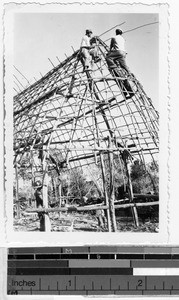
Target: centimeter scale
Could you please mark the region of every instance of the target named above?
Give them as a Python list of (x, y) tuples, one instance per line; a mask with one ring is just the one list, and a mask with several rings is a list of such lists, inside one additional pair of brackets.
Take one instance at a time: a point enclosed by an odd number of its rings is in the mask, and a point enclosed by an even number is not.
[(8, 258), (7, 293), (13, 295), (38, 295), (129, 295), (179, 295), (179, 247), (167, 247), (122, 246), (82, 246), (78, 247), (60, 247), (8, 248)]

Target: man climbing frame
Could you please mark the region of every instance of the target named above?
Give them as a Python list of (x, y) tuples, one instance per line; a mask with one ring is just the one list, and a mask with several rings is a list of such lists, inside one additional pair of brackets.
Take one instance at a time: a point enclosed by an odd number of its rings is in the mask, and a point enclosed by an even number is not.
[(82, 38), (81, 45), (81, 52), (84, 59), (84, 71), (89, 70), (91, 69), (93, 61), (94, 62), (96, 63), (101, 60), (100, 59), (97, 53), (97, 50), (95, 44), (90, 45), (92, 44), (90, 43), (92, 32), (89, 28), (88, 30), (87, 28), (85, 36)]
[(107, 54), (106, 59), (108, 66), (108, 67), (112, 69), (117, 67), (116, 63), (115, 65), (115, 60), (118, 60), (119, 64), (120, 64), (121, 68), (125, 69), (128, 74), (132, 74), (131, 73), (127, 65), (125, 60), (126, 56), (125, 45), (125, 41), (123, 37), (122, 36), (123, 33), (121, 29), (116, 29), (116, 36), (111, 38), (110, 49), (109, 53)]
[[(116, 76), (118, 76), (118, 69), (117, 71), (118, 66), (116, 63), (117, 60), (120, 66), (120, 67), (126, 71), (128, 76), (133, 76), (128, 67), (126, 64), (125, 57), (126, 59), (125, 45), (125, 41), (123, 37), (122, 38), (122, 33), (123, 33), (121, 29), (116, 29), (116, 36), (111, 38), (110, 49), (109, 53), (106, 56), (106, 61), (108, 65), (109, 69), (114, 70)], [(134, 95), (134, 93), (130, 84), (128, 80), (126, 79), (122, 80), (119, 80), (118, 82), (121, 87), (123, 91), (123, 93), (126, 99), (129, 99), (133, 97)]]

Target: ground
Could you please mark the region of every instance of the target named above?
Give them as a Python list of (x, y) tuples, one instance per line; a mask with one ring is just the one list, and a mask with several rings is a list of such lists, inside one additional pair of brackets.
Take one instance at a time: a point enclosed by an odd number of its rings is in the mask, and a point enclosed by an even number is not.
[[(98, 221), (96, 216), (90, 213), (59, 213), (50, 213), (49, 215), (51, 222), (51, 231), (56, 232), (84, 232), (82, 231), (88, 232), (92, 231), (93, 232), (107, 232), (107, 227), (103, 228), (98, 226)], [(138, 218), (140, 223), (138, 228), (135, 227), (133, 220), (131, 216), (119, 216), (119, 214), (116, 218), (117, 224), (117, 231), (120, 232), (152, 232), (150, 233), (158, 232), (158, 217), (154, 215), (146, 218), (144, 222), (143, 216)], [(39, 231), (40, 223), (37, 214), (27, 214), (22, 211), (20, 219), (14, 218), (14, 231)]]

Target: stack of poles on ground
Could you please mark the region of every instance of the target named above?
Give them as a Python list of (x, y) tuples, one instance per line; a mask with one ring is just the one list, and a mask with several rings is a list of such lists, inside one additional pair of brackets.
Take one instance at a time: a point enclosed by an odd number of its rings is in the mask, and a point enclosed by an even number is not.
[[(38, 133), (33, 133), (34, 126), (30, 129), (30, 133), (29, 137), (34, 139), (29, 148), (30, 141), (28, 140), (25, 144), (19, 142), (18, 146), (15, 146), (15, 161), (16, 179), (17, 184), (16, 189), (18, 218), (20, 215), (20, 202), (18, 199), (18, 166), (25, 152), (31, 151), (31, 157), (40, 146), (43, 153), (41, 162), (42, 166), (43, 200), (43, 209), (32, 209), (31, 212), (40, 212), (44, 215), (42, 227), (46, 230), (46, 221), (48, 217), (48, 212), (61, 211), (70, 211), (70, 208), (61, 207), (61, 196), (58, 208), (48, 208), (48, 164), (47, 159), (49, 156), (49, 148), (51, 144), (52, 134), (56, 131), (58, 136), (58, 122), (64, 105), (73, 95), (73, 90), (76, 84), (76, 88), (78, 92), (78, 98), (85, 98), (85, 94), (87, 90), (91, 93), (92, 108), (87, 111), (83, 117), (87, 115), (92, 115), (94, 130), (94, 141), (95, 147), (82, 148), (84, 152), (90, 149), (95, 153), (84, 157), (88, 159), (99, 157), (100, 161), (103, 184), (103, 190), (105, 201), (105, 205), (101, 206), (85, 207), (77, 207), (72, 209), (78, 211), (85, 211), (103, 209), (107, 209), (107, 214), (108, 232), (117, 230), (115, 213), (115, 209), (121, 207), (131, 207), (133, 217), (135, 226), (139, 226), (137, 210), (137, 206), (157, 205), (158, 201), (155, 202), (135, 204), (129, 168), (129, 161), (131, 154), (136, 154), (140, 157), (141, 161), (145, 162), (143, 152), (146, 151), (154, 160), (153, 155), (158, 152), (157, 138), (158, 114), (155, 110), (150, 100), (145, 93), (140, 83), (133, 75), (132, 82), (136, 90), (132, 100), (126, 100), (126, 90), (129, 86), (129, 81), (126, 79), (125, 72), (118, 69), (111, 71), (110, 69), (111, 77), (103, 76), (102, 68), (106, 67), (105, 57), (105, 53), (108, 49), (107, 45), (98, 38), (97, 38), (100, 54), (103, 59), (103, 63), (98, 68), (102, 77), (93, 78), (91, 71), (85, 71), (86, 79), (81, 77), (81, 73), (77, 68), (83, 64), (80, 54), (80, 50), (76, 52), (48, 74), (35, 85), (30, 87), (25, 91), (19, 95), (20, 100), (25, 99), (14, 113), (15, 123), (18, 119), (19, 115), (23, 114), (25, 110), (28, 110), (42, 102), (44, 104), (51, 97), (57, 96), (64, 93), (64, 90), (68, 92), (61, 103), (61, 110), (56, 118), (51, 112), (51, 119), (55, 119), (52, 128), (45, 134), (48, 138), (45, 144), (41, 139), (40, 143), (36, 143)], [(115, 139), (113, 127), (111, 129), (111, 123), (116, 124), (115, 118), (112, 117), (110, 107), (115, 104), (120, 110), (130, 135), (130, 124), (126, 121), (129, 114), (137, 137), (139, 132), (143, 138), (143, 143), (138, 139), (142, 149), (131, 151), (125, 147), (125, 143), (115, 148), (114, 143)], [(127, 181), (127, 185), (128, 195), (130, 203), (121, 205), (114, 205), (115, 196), (114, 189), (114, 161), (113, 157), (116, 150), (124, 164)], [(74, 140), (74, 134), (76, 130), (77, 120), (82, 117), (79, 108), (77, 117), (66, 116), (65, 125), (73, 124), (69, 134), (69, 147), (67, 150), (66, 158), (67, 164), (72, 162), (84, 159), (83, 157), (68, 158), (70, 150), (73, 150), (72, 143)], [(105, 150), (101, 145), (101, 140), (98, 123), (96, 116), (96, 112), (100, 113), (109, 135), (107, 139), (108, 145)], [(150, 145), (150, 142), (146, 141), (143, 130), (130, 107), (129, 101), (132, 101), (145, 125), (145, 128), (152, 139), (153, 149)], [(104, 159), (104, 152), (108, 156), (110, 179), (110, 183), (109, 194), (107, 188)], [(106, 89), (113, 96), (109, 99), (104, 99), (103, 94), (97, 85), (98, 82), (103, 82)], [(124, 114), (119, 106), (125, 104), (128, 109), (128, 113)], [(65, 70), (66, 78), (70, 79), (68, 86), (65, 81), (63, 71), (64, 67), (68, 68)], [(76, 103), (75, 108), (70, 107), (75, 116), (78, 108)], [(118, 92), (113, 92), (113, 82), (118, 88)], [(122, 99), (119, 103), (116, 98), (120, 92)], [(32, 100), (35, 94), (34, 102), (28, 103), (30, 93)], [(36, 123), (38, 123), (38, 118), (42, 106), (40, 106), (39, 112), (36, 116)], [(105, 110), (109, 110), (111, 120), (109, 120)], [(80, 90), (82, 82), (85, 86), (83, 92)], [(70, 73), (69, 69), (72, 65), (72, 60), (75, 61)], [(44, 117), (39, 125), (42, 126), (44, 121)], [(79, 83), (75, 81), (78, 74)], [(61, 88), (55, 83), (60, 82)], [(45, 88), (45, 82), (49, 83)], [(144, 150), (143, 144), (147, 145)], [(63, 73), (59, 75), (59, 70)], [(20, 157), (18, 164), (16, 161)], [(86, 135), (87, 140), (90, 138)], [(112, 85), (108, 84), (112, 81)], [(25, 107), (22, 106), (25, 102)], [(23, 145), (23, 150), (20, 149)], [(121, 141), (123, 140), (121, 135)], [(86, 123), (88, 124), (87, 118)]]

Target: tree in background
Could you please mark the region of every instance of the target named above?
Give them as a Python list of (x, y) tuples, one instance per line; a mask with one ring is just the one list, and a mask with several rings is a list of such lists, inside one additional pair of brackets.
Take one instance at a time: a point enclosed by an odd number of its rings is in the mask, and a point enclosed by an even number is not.
[(144, 193), (144, 194), (153, 192), (155, 194), (159, 192), (159, 185), (158, 166), (158, 162), (151, 162), (146, 165), (141, 161), (137, 160), (135, 160), (131, 166), (131, 176), (133, 187), (134, 193)]
[(18, 178), (20, 178), (25, 181), (31, 180), (32, 179), (31, 168), (30, 159), (30, 155), (31, 154), (27, 153), (22, 157), (21, 162), (19, 167), (18, 165)]
[(82, 199), (82, 197), (86, 195), (88, 193), (88, 189), (86, 179), (81, 168), (75, 168), (70, 171), (69, 186), (68, 185), (69, 190), (68, 194), (73, 197), (77, 199)]
[[(122, 185), (123, 189), (126, 181), (126, 178), (123, 164), (121, 161), (119, 156), (115, 154), (113, 154), (113, 160), (114, 168), (113, 167), (114, 174), (114, 184), (115, 196), (117, 200), (119, 197), (119, 190)], [(103, 155), (105, 170), (105, 176), (107, 188), (108, 193), (110, 189), (110, 174), (109, 159), (107, 154), (105, 154)], [(96, 173), (100, 174), (99, 175), (98, 177), (100, 178), (97, 180), (101, 183), (101, 187), (103, 184), (101, 168), (101, 163), (99, 158), (98, 161)]]

